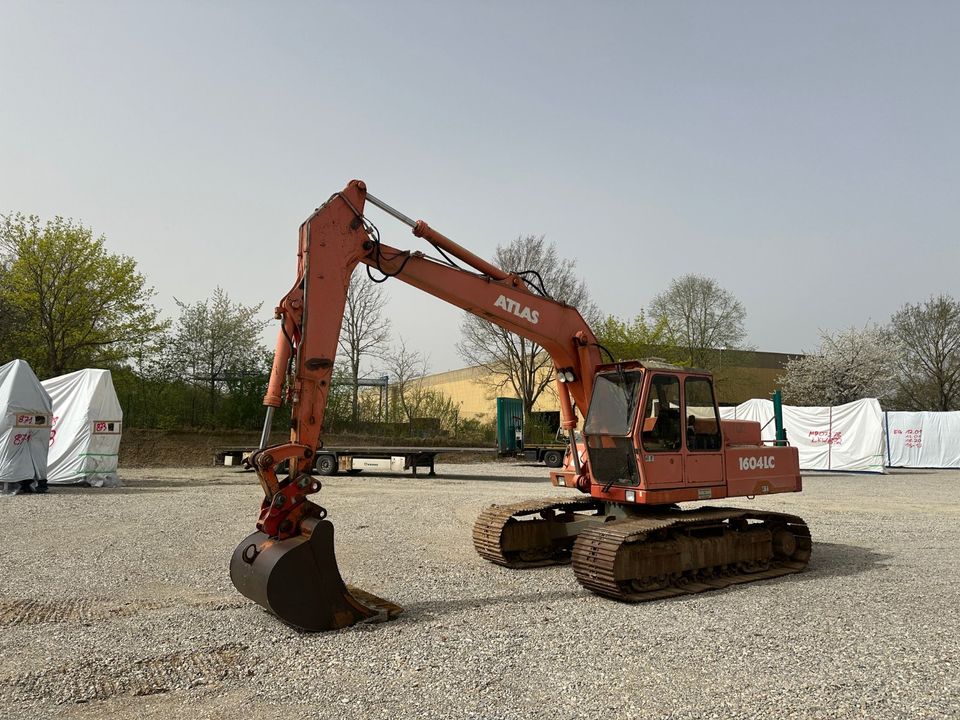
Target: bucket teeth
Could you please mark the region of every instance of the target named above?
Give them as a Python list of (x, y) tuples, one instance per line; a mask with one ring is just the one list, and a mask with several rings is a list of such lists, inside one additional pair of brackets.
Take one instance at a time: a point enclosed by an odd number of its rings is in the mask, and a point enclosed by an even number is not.
[(369, 593), (345, 585), (338, 569), (334, 549), (334, 529), (330, 521), (310, 519), (304, 522), (304, 533), (281, 541), (256, 531), (238, 545), (231, 560), (230, 571), (231, 580), (238, 591), (271, 612), (288, 625), (303, 631), (323, 631), (339, 629), (364, 621), (386, 621), (403, 612), (401, 607)]

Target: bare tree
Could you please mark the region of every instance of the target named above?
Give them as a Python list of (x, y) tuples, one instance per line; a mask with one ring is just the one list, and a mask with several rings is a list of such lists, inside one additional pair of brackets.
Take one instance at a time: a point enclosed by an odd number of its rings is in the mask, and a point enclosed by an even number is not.
[(423, 379), (429, 369), (428, 359), (418, 351), (409, 349), (401, 338), (398, 346), (383, 354), (385, 369), (391, 377), (391, 414), (402, 422), (410, 423), (410, 430), (415, 430), (416, 421), (430, 420), (426, 427), (432, 426), (456, 436), (460, 419), (461, 404), (439, 391), (425, 386)]
[(895, 390), (895, 368), (897, 351), (889, 336), (882, 328), (864, 327), (863, 329), (853, 328), (831, 335), (822, 332), (818, 352), (788, 361), (785, 374), (777, 380), (783, 387), (785, 400), (796, 405), (837, 405), (868, 397), (883, 399), (889, 398)]
[(686, 274), (671, 281), (668, 289), (654, 297), (650, 307), (650, 315), (654, 323), (663, 323), (670, 342), (689, 355), (689, 362), (695, 367), (712, 368), (723, 350), (740, 347), (746, 335), (744, 324), (746, 312), (742, 304), (729, 292), (721, 287), (714, 279), (694, 274)]
[(364, 273), (354, 272), (348, 286), (342, 326), (338, 345), (345, 356), (349, 379), (352, 383), (351, 408), (351, 418), (355, 424), (359, 419), (359, 388), (360, 368), (363, 358), (367, 356), (378, 357), (390, 336), (389, 319), (382, 316), (387, 301), (387, 297), (382, 285), (369, 281)]
[(909, 409), (947, 411), (960, 409), (960, 303), (948, 295), (939, 295), (917, 305), (905, 304), (891, 319), (891, 330), (900, 343), (899, 376), (900, 403)]
[[(523, 402), (525, 415), (529, 415), (536, 401), (553, 380), (552, 361), (540, 345), (473, 315), (467, 315), (461, 326), (461, 341), (457, 347), (461, 358), (470, 365), (484, 367), (491, 379), (488, 384), (497, 392), (508, 386)], [(575, 273), (575, 261), (561, 256), (555, 244), (546, 242), (544, 236), (522, 235), (506, 246), (497, 246), (492, 263), (507, 271), (536, 271), (542, 280), (543, 289), (555, 300), (576, 307), (590, 325), (599, 322), (600, 314), (590, 295), (585, 283)]]
[(419, 351), (408, 349), (403, 339), (400, 339), (399, 344), (382, 355), (386, 370), (391, 377), (391, 387), (394, 394), (390, 401), (394, 412), (409, 422), (420, 415), (420, 409), (424, 397), (422, 379), (428, 370), (428, 361)]

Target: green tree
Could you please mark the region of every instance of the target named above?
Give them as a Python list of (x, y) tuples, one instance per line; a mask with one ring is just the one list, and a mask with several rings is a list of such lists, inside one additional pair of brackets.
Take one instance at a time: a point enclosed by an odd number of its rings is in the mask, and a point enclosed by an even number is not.
[(112, 368), (113, 383), (124, 411), (124, 422), (127, 427), (175, 428), (186, 424), (183, 408), (189, 405), (183, 401), (192, 389), (183, 382), (178, 369), (173, 364), (170, 349), (171, 339), (168, 333), (164, 334), (150, 345), (141, 348), (128, 359), (124, 366)]
[(0, 263), (0, 357), (8, 359), (22, 355), (18, 346), (17, 329), (24, 325), (19, 310), (12, 302), (5, 290), (8, 286), (9, 271), (8, 267), (10, 263), (9, 261)]
[(594, 328), (599, 343), (605, 348), (618, 360), (640, 359), (650, 357), (658, 357), (673, 361), (681, 361), (683, 353), (669, 340), (666, 324), (664, 320), (654, 323), (648, 321), (642, 310), (641, 313), (628, 321), (612, 315), (608, 316)]
[(947, 295), (937, 295), (922, 303), (905, 305), (891, 318), (891, 331), (899, 342), (898, 404), (913, 410), (950, 411), (960, 409), (960, 302)]
[(92, 230), (73, 220), (57, 217), (44, 223), (36, 216), (18, 214), (3, 216), (0, 225), (0, 247), (5, 255), (3, 271), (0, 275), (0, 305), (10, 313), (13, 323), (0, 323), (0, 333), (9, 353), (27, 359), (40, 377), (51, 377), (92, 365), (114, 365), (124, 362), (139, 348), (149, 344), (168, 327), (150, 301), (154, 294), (132, 257), (111, 253), (106, 249), (104, 236), (94, 237)]
[[(268, 321), (257, 318), (262, 304), (248, 306), (232, 301), (222, 288), (217, 287), (210, 298), (190, 304), (175, 299), (180, 311), (172, 343), (173, 364), (179, 371), (180, 376), (205, 392), (209, 423), (215, 423), (218, 398), (222, 392), (249, 386), (247, 380), (254, 379), (256, 384), (268, 374), (268, 353), (258, 338)], [(203, 424), (200, 408), (194, 407), (191, 420), (194, 425)]]

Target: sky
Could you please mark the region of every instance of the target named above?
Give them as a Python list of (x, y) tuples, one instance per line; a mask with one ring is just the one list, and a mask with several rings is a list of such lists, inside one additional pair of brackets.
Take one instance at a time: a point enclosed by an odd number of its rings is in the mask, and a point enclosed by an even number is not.
[[(746, 306), (748, 343), (762, 351), (799, 352), (816, 348), (820, 332), (885, 322), (901, 305), (944, 292), (960, 298), (960, 42), (960, 4), (949, 2), (377, 2), (61, 2), (0, 0), (0, 211), (76, 218), (106, 236), (108, 250), (134, 256), (168, 318), (176, 315), (175, 301), (202, 301), (219, 285), (243, 304), (263, 303), (265, 319), (295, 278), (297, 228), (315, 207), (354, 178), (364, 179), (370, 192), (484, 257), (522, 234), (545, 234), (580, 273), (603, 312), (631, 318), (682, 273), (712, 276)], [(393, 279), (386, 284), (394, 335), (429, 355), (433, 372), (457, 368), (460, 312)], [(427, 251), (407, 227), (370, 208), (385, 243)]]

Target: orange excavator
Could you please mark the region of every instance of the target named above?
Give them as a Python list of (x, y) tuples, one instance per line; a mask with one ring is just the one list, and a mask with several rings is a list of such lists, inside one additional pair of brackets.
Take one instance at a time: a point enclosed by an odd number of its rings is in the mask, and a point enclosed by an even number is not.
[[(229, 569), (235, 588), (291, 626), (306, 631), (334, 630), (365, 620), (391, 619), (403, 608), (344, 583), (336, 564), (333, 527), (324, 508), (308, 498), (322, 487), (311, 470), (322, 441), (322, 428), (350, 276), (360, 262), (374, 281), (396, 278), (541, 345), (553, 360), (562, 424), (570, 437), (563, 467), (549, 473), (553, 484), (576, 494), (488, 507), (474, 523), (473, 544), (482, 557), (511, 569), (570, 562), (580, 585), (601, 595), (628, 602), (658, 599), (798, 572), (806, 566), (811, 552), (810, 532), (802, 519), (789, 514), (712, 506), (681, 510), (678, 503), (801, 491), (798, 452), (783, 439), (764, 444), (759, 423), (720, 420), (710, 373), (654, 360), (602, 362), (600, 343), (576, 309), (552, 299), (535, 270), (508, 271), (492, 265), (420, 221), (414, 221), (368, 193), (364, 183), (355, 179), (315, 211), (300, 227), (296, 282), (275, 310), (281, 324), (265, 404), (267, 412), (260, 448), (249, 457), (265, 493), (254, 532), (236, 547)], [(408, 225), (437, 252), (439, 258), (387, 246), (364, 212), (370, 204)], [(274, 413), (286, 398), (292, 412), (290, 442), (267, 446)], [(586, 417), (579, 432), (577, 409)]]

